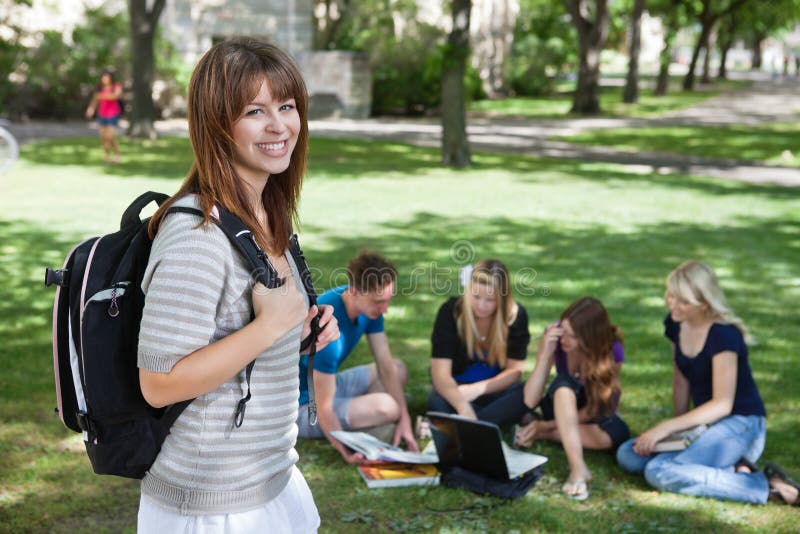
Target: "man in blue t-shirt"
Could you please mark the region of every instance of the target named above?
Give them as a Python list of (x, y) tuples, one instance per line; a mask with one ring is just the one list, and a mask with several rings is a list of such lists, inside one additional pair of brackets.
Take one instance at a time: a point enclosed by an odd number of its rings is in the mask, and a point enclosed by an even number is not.
[[(329, 433), (334, 430), (354, 430), (396, 423), (393, 446), (403, 440), (410, 450), (417, 451), (403, 389), (407, 379), (407, 371), (403, 362), (392, 357), (384, 327), (383, 315), (387, 310), (395, 289), (396, 269), (393, 264), (378, 254), (363, 251), (348, 263), (349, 284), (328, 290), (318, 298), (318, 303), (332, 305), (341, 336), (315, 355), (313, 366), (313, 376), (318, 422), (313, 426), (308, 422), (307, 356), (302, 356), (300, 362), (300, 405), (297, 422), (300, 438), (327, 438), (349, 464), (364, 462), (363, 454), (352, 452)], [(365, 333), (375, 362), (339, 371), (340, 366), (353, 351)]]

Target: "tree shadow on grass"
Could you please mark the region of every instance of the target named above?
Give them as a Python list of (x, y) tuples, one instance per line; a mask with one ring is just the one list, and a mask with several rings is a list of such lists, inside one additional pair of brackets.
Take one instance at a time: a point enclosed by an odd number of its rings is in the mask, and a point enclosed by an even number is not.
[(147, 176), (181, 179), (185, 176), (193, 160), (191, 147), (187, 138), (166, 136), (154, 141), (120, 138), (122, 155), (122, 162), (117, 165), (104, 164), (103, 152), (97, 138), (78, 138), (56, 139), (29, 144), (22, 147), (20, 157), (34, 163), (63, 167), (74, 166), (84, 167), (89, 166), (102, 167), (105, 174), (116, 177)]
[(643, 481), (633, 483), (615, 466), (612, 456), (606, 453), (586, 452), (586, 459), (596, 477), (590, 485), (590, 499), (580, 504), (563, 496), (561, 486), (567, 472), (567, 464), (560, 445), (552, 443), (536, 443), (532, 451), (549, 457), (542, 476), (524, 498), (509, 501), (444, 487), (371, 490), (366, 488), (353, 466), (346, 464), (335, 450), (324, 440), (300, 440), (297, 447), (301, 458), (298, 465), (312, 489), (326, 532), (542, 532), (629, 532), (674, 531), (741, 532), (759, 530), (742, 528), (724, 515), (731, 507), (737, 510), (742, 506), (665, 494), (657, 495), (647, 489)]
[[(624, 369), (646, 364), (648, 370), (632, 372), (623, 397), (650, 398), (655, 384), (668, 394), (671, 383), (672, 366), (662, 324), (666, 311), (663, 300), (665, 276), (679, 264), (689, 258), (707, 261), (718, 270), (732, 306), (762, 342), (751, 348), (751, 362), (766, 403), (782, 402), (788, 395), (794, 403), (800, 402), (800, 391), (793, 387), (800, 379), (800, 370), (795, 370), (785, 351), (776, 349), (770, 340), (781, 339), (796, 347), (800, 342), (790, 314), (800, 293), (795, 281), (796, 265), (800, 264), (800, 221), (752, 219), (733, 227), (709, 227), (693, 224), (662, 224), (645, 227), (635, 232), (616, 232), (600, 226), (571, 231), (555, 224), (499, 218), (487, 219), (453, 219), (420, 212), (409, 222), (384, 224), (379, 236), (332, 237), (326, 251), (306, 250), (310, 263), (327, 274), (344, 266), (363, 247), (381, 251), (397, 263), (399, 274), (396, 296), (386, 323), (394, 353), (403, 356), (410, 370), (413, 410), (422, 413), (428, 389), (429, 335), (437, 309), (449, 296), (459, 294), (458, 271), (465, 263), (492, 256), (503, 260), (509, 268), (516, 297), (527, 309), (534, 338), (548, 322), (554, 320), (572, 300), (588, 293), (604, 301), (613, 320), (625, 330), (629, 363)], [(789, 460), (782, 443), (791, 444), (790, 428), (782, 424), (771, 429), (770, 450)], [(644, 401), (629, 413), (639, 431), (656, 422), (651, 405)], [(369, 352), (361, 346), (353, 364), (369, 361)], [(317, 284), (321, 291), (341, 282), (327, 283), (322, 275)]]
[[(528, 183), (545, 183), (559, 180), (561, 174), (572, 180), (577, 178), (624, 190), (640, 183), (648, 188), (655, 183), (666, 187), (720, 196), (763, 196), (776, 199), (800, 198), (800, 189), (768, 185), (756, 186), (739, 182), (674, 174), (657, 174), (619, 164), (576, 160), (539, 158), (503, 152), (476, 152), (473, 168), (460, 171), (466, 179), (483, 177), (483, 173), (494, 171), (513, 173), (516, 180)], [(104, 165), (102, 151), (96, 138), (57, 139), (27, 145), (22, 148), (21, 157), (34, 163), (64, 167), (94, 165), (102, 167), (104, 175), (122, 177), (153, 176), (178, 179), (184, 178), (194, 160), (191, 147), (187, 138), (165, 136), (155, 141), (123, 140), (123, 162), (118, 165)], [(400, 143), (316, 138), (311, 140), (308, 178), (313, 179), (345, 179), (360, 178), (398, 180), (428, 172), (453, 172), (441, 166), (439, 150)]]
[[(769, 411), (776, 406), (798, 407), (800, 371), (775, 339), (796, 348), (799, 340), (792, 315), (800, 290), (793, 282), (800, 259), (800, 220), (743, 219), (738, 226), (710, 228), (695, 224), (660, 224), (625, 233), (598, 226), (569, 230), (562, 225), (536, 220), (450, 218), (419, 212), (403, 223), (387, 223), (371, 233), (329, 237), (325, 250), (305, 250), (312, 267), (320, 269), (319, 289), (326, 289), (339, 281), (329, 278), (364, 246), (379, 250), (397, 263), (400, 275), (386, 326), (394, 355), (404, 358), (410, 373), (411, 414), (423, 413), (429, 386), (429, 334), (437, 308), (448, 296), (458, 294), (458, 268), (481, 258), (496, 257), (508, 264), (516, 296), (529, 312), (533, 337), (573, 299), (589, 293), (605, 301), (613, 320), (625, 330), (627, 359), (623, 371), (624, 391), (621, 412), (637, 431), (656, 422), (664, 413), (655, 403), (668, 405), (671, 369), (662, 333), (664, 276), (683, 260), (691, 257), (709, 261), (719, 272), (733, 307), (764, 344), (753, 347), (750, 358)], [(2, 221), (3, 251), (0, 274), (6, 279), (0, 290), (0, 315), (4, 346), (4, 371), (0, 377), (0, 412), (4, 429), (0, 447), (6, 458), (0, 465), (3, 480), (36, 480), (33, 487), (49, 489), (22, 491), (22, 497), (3, 509), (2, 518), (41, 518), (31, 523), (43, 531), (61, 524), (79, 524), (77, 517), (100, 517), (98, 495), (109, 493), (115, 504), (104, 509), (110, 516), (136, 509), (136, 490), (119, 490), (114, 479), (86, 475), (84, 488), (69, 484), (76, 468), (90, 469), (83, 455), (40, 476), (33, 465), (57, 461), (57, 445), (67, 434), (51, 411), (53, 404), (49, 317), (53, 294), (40, 286), (43, 266), (59, 265), (75, 241), (22, 221)], [(742, 505), (713, 503), (720, 516), (705, 512), (693, 499), (653, 499), (644, 506), (627, 501), (624, 492), (646, 490), (645, 482), (619, 474), (611, 458), (593, 454), (588, 459), (598, 474), (590, 504), (578, 505), (558, 495), (565, 464), (557, 447), (545, 449), (552, 458), (553, 492), (537, 501), (536, 492), (528, 499), (470, 516), (476, 523), (453, 523), (455, 515), (433, 514), (425, 507), (429, 504), (443, 510), (477, 502), (469, 493), (442, 490), (365, 490), (359, 477), (325, 442), (301, 442), (302, 463), (329, 531), (351, 531), (420, 526), (413, 517), (429, 515), (435, 525), (473, 531), (484, 522), (488, 530), (526, 529), (531, 525), (544, 525), (544, 530), (560, 530), (562, 514), (580, 513), (588, 525), (608, 520), (609, 530), (648, 530), (652, 525), (665, 524), (676, 530), (697, 527), (713, 531), (737, 531), (738, 526), (724, 512), (749, 513)], [(777, 426), (770, 424), (766, 456), (790, 466), (798, 454), (792, 422), (784, 417)], [(37, 430), (23, 448), (19, 444), (21, 429), (5, 432), (20, 420)], [(362, 345), (347, 365), (369, 361), (368, 351)], [(767, 529), (788, 517), (782, 510), (763, 520)], [(612, 519), (605, 515), (612, 505), (620, 509)], [(324, 233), (322, 228), (307, 226), (306, 231)], [(630, 372), (639, 366), (647, 367), (646, 372)]]

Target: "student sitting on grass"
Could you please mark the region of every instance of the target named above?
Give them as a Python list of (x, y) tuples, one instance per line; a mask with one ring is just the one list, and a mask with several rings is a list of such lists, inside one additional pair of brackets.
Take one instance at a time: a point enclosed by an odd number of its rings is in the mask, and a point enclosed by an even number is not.
[(500, 424), (512, 424), (522, 415), (518, 400), (523, 386), (520, 381), (530, 339), (527, 314), (524, 307), (514, 301), (510, 292), (508, 272), (504, 264), (496, 260), (482, 260), (475, 265), (466, 283), (463, 296), (451, 298), (440, 307), (433, 329), (431, 370), (433, 389), (427, 401), (427, 410), (451, 413)]
[[(583, 448), (615, 451), (630, 435), (628, 427), (616, 412), (620, 397), (619, 373), (624, 356), (621, 330), (611, 323), (606, 310), (600, 301), (591, 297), (583, 297), (572, 303), (562, 314), (559, 322), (548, 325), (539, 343), (536, 365), (524, 388), (524, 404), (527, 409), (541, 408), (543, 420), (535, 420), (519, 429), (515, 438), (518, 445), (530, 446), (533, 441), (543, 439), (562, 442), (570, 468), (570, 473), (562, 489), (571, 498), (582, 501), (588, 497), (587, 483), (591, 480), (591, 473), (584, 461)], [(545, 384), (554, 364), (558, 373), (544, 394)]]
[[(315, 355), (313, 363), (313, 378), (318, 414), (318, 424), (312, 426), (308, 416), (309, 393), (307, 384), (308, 356), (302, 356), (299, 367), (300, 389), (298, 419), (299, 437), (310, 439), (327, 438), (348, 463), (360, 464), (366, 460), (361, 453), (351, 451), (331, 435), (330, 431), (368, 429), (396, 446), (403, 440), (411, 451), (418, 452), (403, 391), (408, 375), (405, 364), (401, 360), (393, 358), (384, 326), (384, 318), (394, 293), (397, 274), (395, 266), (381, 255), (363, 250), (349, 262), (347, 269), (349, 284), (328, 290), (319, 297), (318, 303), (332, 306), (342, 336)], [(340, 370), (341, 365), (357, 346), (364, 334), (375, 362)], [(392, 435), (384, 435), (387, 429)]]
[[(765, 445), (765, 409), (748, 362), (747, 332), (742, 321), (729, 308), (713, 270), (702, 262), (688, 261), (679, 266), (667, 278), (666, 302), (669, 312), (664, 321), (665, 335), (671, 342), (674, 362), (673, 387), (674, 417), (663, 421), (619, 448), (617, 456), (619, 464), (627, 471), (644, 474), (649, 484), (660, 490), (684, 494), (760, 504), (765, 504), (773, 489), (776, 497), (788, 503), (797, 504), (799, 486), (779, 468), (771, 464), (761, 473), (754, 465)], [(653, 446), (668, 435), (701, 424), (711, 426), (684, 450), (653, 455)]]

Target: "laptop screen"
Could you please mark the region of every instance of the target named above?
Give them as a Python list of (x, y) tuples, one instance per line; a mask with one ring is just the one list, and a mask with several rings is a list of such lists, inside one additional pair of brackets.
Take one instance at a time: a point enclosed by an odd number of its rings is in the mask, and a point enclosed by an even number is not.
[(457, 415), (434, 412), (428, 412), (432, 433), (440, 464), (445, 467), (457, 466), (475, 472), (481, 473), (499, 480), (506, 480), (510, 478), (503, 451), (500, 430), (496, 425), (487, 422), (471, 420)]

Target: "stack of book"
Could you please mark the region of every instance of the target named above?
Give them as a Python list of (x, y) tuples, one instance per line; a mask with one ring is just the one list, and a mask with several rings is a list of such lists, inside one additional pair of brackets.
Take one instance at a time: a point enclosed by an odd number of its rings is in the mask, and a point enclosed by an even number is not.
[(438, 463), (438, 457), (434, 446), (429, 446), (420, 453), (410, 452), (388, 444), (367, 433), (338, 430), (330, 433), (338, 440), (350, 448), (363, 454), (370, 464), (358, 466), (358, 471), (369, 488), (380, 488), (423, 485), (435, 486), (439, 484), (439, 472), (434, 464)]

